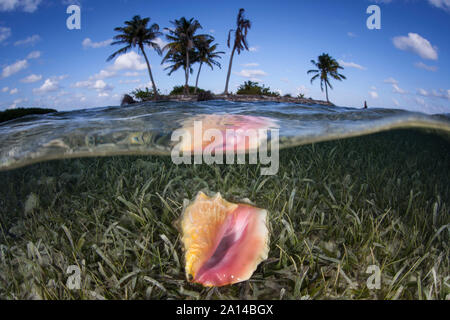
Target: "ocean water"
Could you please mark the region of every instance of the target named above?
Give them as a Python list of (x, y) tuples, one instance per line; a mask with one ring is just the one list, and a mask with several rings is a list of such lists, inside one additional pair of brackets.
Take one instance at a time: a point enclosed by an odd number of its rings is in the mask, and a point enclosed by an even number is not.
[[(365, 109), (261, 102), (243, 103), (219, 101), (191, 102), (152, 102), (123, 107), (108, 107), (24, 117), (0, 124), (0, 299), (301, 299), (342, 298), (387, 299), (449, 299), (450, 253), (450, 115), (428, 115), (393, 109)], [(220, 192), (229, 202), (247, 199), (257, 206), (268, 210), (270, 223), (270, 257), (261, 264), (248, 282), (217, 289), (207, 289), (188, 283), (184, 273), (182, 244), (176, 222), (182, 211), (185, 199), (192, 200), (199, 190), (210, 194)], [(222, 126), (244, 125), (251, 120), (262, 119), (267, 128), (278, 128), (280, 137), (279, 170), (275, 176), (261, 176), (259, 164), (207, 165), (174, 164), (170, 156), (172, 147), (171, 134), (193, 119), (204, 119), (205, 115), (218, 115)], [(366, 289), (367, 269), (370, 265), (380, 266), (383, 272), (381, 290)], [(71, 290), (69, 267), (80, 268), (81, 289)]]
[(184, 121), (195, 116), (208, 114), (248, 116), (254, 116), (273, 119), (279, 129), (280, 141), (280, 148), (284, 148), (311, 143), (356, 136), (400, 128), (412, 128), (434, 130), (447, 136), (450, 131), (450, 115), (437, 115), (429, 116), (424, 114), (392, 109), (360, 109), (314, 105), (303, 105), (288, 103), (253, 102), (249, 103), (220, 101), (190, 103), (178, 102), (151, 102), (125, 107), (113, 107), (97, 108), (43, 115), (29, 116), (7, 122), (0, 125), (0, 170), (6, 170), (41, 161), (86, 156), (137, 155), (168, 155), (174, 144), (170, 138), (173, 131), (182, 127)]

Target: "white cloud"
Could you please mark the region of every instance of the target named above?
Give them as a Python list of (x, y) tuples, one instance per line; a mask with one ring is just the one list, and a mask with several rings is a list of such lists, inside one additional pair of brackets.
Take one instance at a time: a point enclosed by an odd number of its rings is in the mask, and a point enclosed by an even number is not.
[(121, 55), (115, 59), (112, 69), (117, 71), (122, 70), (130, 70), (139, 71), (147, 69), (146, 63), (142, 61), (141, 57), (136, 53), (136, 52), (132, 51), (131, 52)]
[(422, 106), (426, 106), (425, 100), (422, 98), (416, 97), (414, 98), (417, 103), (418, 104)]
[(393, 85), (392, 83), (393, 92), (396, 93), (401, 94), (405, 94), (408, 92), (404, 90), (397, 85), (399, 84), (394, 83)]
[(374, 91), (378, 89), (374, 86), (371, 86), (371, 90)]
[(126, 72), (124, 75), (124, 76), (129, 77), (135, 77), (143, 75), (137, 72)]
[(422, 62), (416, 62), (414, 65), (415, 67), (423, 69), (429, 71), (436, 72), (438, 70), (437, 66), (431, 66), (427, 65)]
[(35, 35), (30, 36), (25, 39), (17, 41), (14, 44), (14, 46), (27, 45), (33, 45), (39, 41), (41, 39), (39, 35), (35, 34)]
[(79, 81), (75, 83), (74, 82), (73, 87), (78, 88), (86, 88), (91, 86), (93, 82), (91, 81)]
[(379, 97), (377, 92), (375, 91), (369, 91), (369, 96), (370, 94), (371, 98), (376, 99)]
[(389, 78), (384, 80), (384, 83), (394, 84), (398, 84), (398, 81), (395, 79), (391, 77)]
[[(123, 62), (122, 60), (122, 62), (118, 64), (114, 63), (114, 65), (108, 67), (108, 68), (100, 70), (101, 71), (89, 77), (90, 78), (86, 81), (80, 81), (74, 84), (75, 85), (79, 86), (85, 84), (84, 86), (86, 87), (90, 87), (90, 84), (95, 83), (95, 80), (101, 80), (114, 77), (118, 75), (116, 70), (119, 70), (125, 66), (126, 66), (127, 61)], [(139, 74), (140, 73), (134, 72), (128, 72), (124, 75), (127, 76), (138, 76)], [(136, 65), (136, 63), (131, 62), (130, 64), (131, 66)], [(118, 59), (121, 57), (123, 56), (119, 56)]]
[(393, 43), (395, 47), (401, 50), (406, 51), (410, 51), (417, 54), (424, 59), (437, 60), (438, 58), (437, 48), (432, 46), (430, 42), (416, 33), (408, 33), (408, 36), (399, 36), (393, 38)]
[(352, 38), (358, 37), (357, 36), (355, 33), (351, 32), (347, 32), (347, 35)]
[(399, 87), (399, 82), (395, 79), (391, 77), (389, 78), (384, 80), (384, 83), (387, 83), (392, 85), (393, 91), (394, 93), (403, 94), (407, 94), (408, 92)]
[(46, 79), (44, 83), (41, 87), (33, 89), (33, 92), (36, 93), (46, 93), (56, 91), (61, 87), (59, 87), (59, 83), (56, 79), (52, 79), (48, 78), (50, 79)]
[(258, 52), (259, 50), (259, 46), (252, 46), (254, 47), (249, 47), (249, 51), (252, 52)]
[(12, 89), (11, 89), (9, 93), (11, 94), (9, 95), (17, 94), (18, 93), (18, 89), (16, 88)]
[(122, 84), (140, 83), (142, 81), (139, 79), (128, 79), (126, 80), (120, 80), (119, 83)]
[(116, 76), (116, 72), (115, 71), (105, 70), (103, 69), (98, 73), (90, 77), (89, 76), (89, 80), (99, 80), (107, 78), (110, 78)]
[(41, 56), (41, 52), (39, 51), (34, 51), (30, 53), (27, 57), (27, 59), (36, 59), (40, 57)]
[(4, 92), (5, 92), (9, 91), (9, 87), (3, 87), (1, 91)]
[(419, 88), (417, 90), (418, 94), (424, 96), (428, 96), (429, 94), (425, 89)]
[(262, 70), (256, 69), (244, 69), (237, 73), (234, 74), (236, 74), (243, 77), (252, 79), (256, 79), (257, 76), (267, 76), (267, 73)]
[(428, 97), (432, 97), (439, 98), (443, 99), (450, 100), (450, 89), (448, 90), (441, 89), (437, 90), (433, 89), (433, 90), (428, 91), (422, 88), (418, 88), (417, 90), (417, 94), (421, 96)]
[(101, 92), (97, 95), (100, 97), (109, 97), (109, 94), (105, 92)]
[(345, 67), (354, 68), (362, 70), (366, 70), (366, 68), (360, 65), (353, 62), (346, 62), (342, 60), (338, 60), (338, 62), (341, 66)]
[(69, 92), (62, 90), (60, 90), (57, 94), (58, 97), (65, 96), (69, 95)]
[(433, 89), (431, 92), (431, 94), (434, 98), (435, 97), (443, 99), (450, 100), (450, 89), (447, 90), (439, 89), (439, 93), (438, 91)]
[(28, 67), (28, 63), (27, 60), (23, 59), (25, 60), (20, 60), (11, 65), (9, 65), (3, 68), (2, 75), (3, 79), (4, 78), (8, 77)]
[(450, 0), (428, 0), (428, 2), (432, 5), (436, 7), (444, 10), (448, 12), (450, 12)]
[(41, 0), (0, 0), (0, 11), (9, 11), (20, 10), (31, 13), (35, 11), (40, 3), (41, 3)]
[(7, 108), (9, 109), (13, 109), (17, 108), (17, 105), (21, 103), (26, 102), (29, 100), (26, 98), (24, 99), (20, 98), (15, 100), (14, 100), (12, 104)]
[(67, 73), (66, 75), (55, 76), (51, 77), (51, 79), (56, 81), (60, 81), (67, 78), (68, 77)]
[(73, 87), (78, 88), (85, 88), (100, 91), (108, 91), (113, 89), (113, 87), (112, 86), (107, 84), (102, 80), (98, 80), (94, 81), (89, 80), (87, 81), (80, 81), (73, 84)]
[(107, 46), (111, 44), (112, 40), (113, 39), (109, 39), (102, 41), (98, 42), (94, 42), (89, 38), (85, 38), (82, 43), (83, 48), (99, 48)]
[(167, 46), (167, 42), (162, 39), (160, 37), (156, 38), (152, 41), (158, 44), (161, 49), (163, 49), (166, 44)]
[(400, 104), (397, 99), (393, 98), (392, 99), (392, 100), (395, 105), (396, 106), (400, 106)]
[(0, 42), (4, 41), (5, 40), (10, 37), (11, 33), (11, 29), (6, 27), (0, 27)]
[(443, 93), (442, 97), (448, 100), (450, 100), (450, 89), (444, 90), (440, 89)]
[(42, 75), (41, 75), (32, 74), (20, 80), (21, 82), (26, 83), (33, 83), (41, 80), (42, 79)]
[(247, 67), (256, 67), (260, 65), (257, 63), (248, 63), (246, 64), (242, 64), (242, 66)]
[(289, 79), (287, 78), (282, 78), (280, 79), (282, 82), (289, 83)]
[(110, 87), (112, 90), (112, 87), (108, 86), (103, 80), (98, 80), (93, 83), (92, 88), (98, 90), (104, 90), (108, 89), (109, 91)]

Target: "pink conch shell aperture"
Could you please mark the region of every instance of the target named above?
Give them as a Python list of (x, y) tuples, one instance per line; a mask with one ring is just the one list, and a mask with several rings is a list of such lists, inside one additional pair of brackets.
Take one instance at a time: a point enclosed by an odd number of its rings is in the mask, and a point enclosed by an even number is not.
[[(266, 117), (244, 115), (222, 114), (224, 115), (214, 114), (205, 114), (193, 117), (183, 121), (182, 128), (190, 134), (191, 140), (183, 141), (180, 150), (183, 151), (190, 151), (195, 153), (200, 152), (207, 147), (213, 149), (225, 151), (229, 150), (240, 151), (248, 151), (257, 148), (265, 137), (260, 135), (246, 136), (249, 131), (258, 132), (259, 129), (268, 130), (272, 128), (279, 128), (275, 121)], [(209, 139), (203, 139), (204, 134), (209, 129), (219, 130), (224, 138), (220, 141), (216, 141)], [(195, 122), (200, 122), (201, 126), (199, 134), (195, 134)]]
[(204, 286), (222, 286), (236, 283), (247, 280), (251, 277), (260, 262), (267, 259), (269, 248), (269, 234), (267, 226), (267, 211), (247, 204), (240, 203), (236, 204), (224, 200), (218, 192), (213, 198), (200, 192), (194, 201), (186, 207), (181, 218), (182, 238), (185, 251), (185, 264), (186, 276), (189, 281), (202, 284)]

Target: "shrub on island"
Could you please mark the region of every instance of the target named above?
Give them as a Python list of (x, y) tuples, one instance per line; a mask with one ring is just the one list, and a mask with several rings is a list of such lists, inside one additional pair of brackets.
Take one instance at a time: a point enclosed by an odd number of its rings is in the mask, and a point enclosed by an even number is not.
[[(145, 101), (153, 100), (155, 97), (155, 95), (153, 89), (149, 89), (147, 86), (144, 90), (140, 88), (136, 89), (131, 93), (137, 100), (142, 102)], [(161, 95), (159, 90), (156, 91), (158, 91), (158, 95)]]
[[(180, 86), (174, 86), (171, 92), (170, 91), (170, 95), (183, 95), (184, 93), (184, 86), (182, 85), (178, 85)], [(195, 90), (195, 87), (193, 86), (189, 86), (189, 94), (193, 95)], [(197, 94), (199, 94), (203, 92), (205, 92), (205, 90), (200, 88), (197, 88)]]
[(264, 85), (260, 86), (257, 82), (250, 81), (246, 81), (246, 82), (238, 87), (237, 94), (240, 95), (262, 95), (267, 96), (278, 97), (281, 95), (277, 92), (270, 91), (270, 87), (265, 87)]

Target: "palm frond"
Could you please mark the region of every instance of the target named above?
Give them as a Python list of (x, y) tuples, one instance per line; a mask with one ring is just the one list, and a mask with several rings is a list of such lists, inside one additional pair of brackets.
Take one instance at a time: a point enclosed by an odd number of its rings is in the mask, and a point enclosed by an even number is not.
[(316, 75), (311, 78), (311, 83), (312, 85), (313, 81), (319, 77), (319, 74)]
[(117, 56), (123, 54), (127, 52), (131, 49), (131, 45), (129, 45), (127, 46), (122, 48), (118, 50), (112, 54), (107, 58), (107, 61), (109, 61), (113, 59)]

